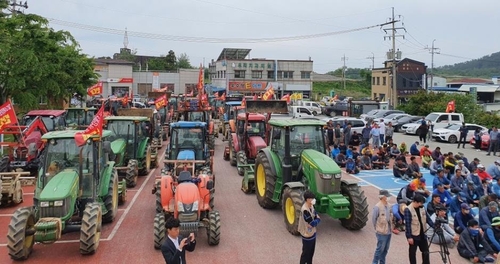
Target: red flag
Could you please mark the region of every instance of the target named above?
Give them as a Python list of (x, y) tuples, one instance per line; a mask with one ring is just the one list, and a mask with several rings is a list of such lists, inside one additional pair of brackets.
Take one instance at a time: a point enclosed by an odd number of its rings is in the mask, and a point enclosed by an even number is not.
[(254, 100), (258, 100), (258, 98), (257, 94), (254, 94), (253, 99)]
[(99, 95), (103, 93), (103, 84), (100, 80), (98, 83), (94, 85), (87, 89), (87, 94), (90, 96), (94, 96)]
[(156, 110), (160, 110), (159, 109), (166, 106), (167, 104), (167, 100), (166, 95), (163, 95), (159, 97), (154, 101), (156, 102), (154, 102)]
[(244, 107), (246, 107), (246, 98), (243, 98), (242, 103), (241, 101), (241, 106)]
[(263, 100), (270, 100), (272, 99), (274, 94), (275, 94), (274, 91), (273, 87), (271, 86), (264, 94), (262, 97)]
[(201, 63), (200, 65), (199, 78), (197, 86), (197, 90), (198, 88), (199, 93), (203, 93), (204, 83), (204, 73), (203, 66)]
[(7, 102), (0, 106), (0, 131), (1, 129), (2, 131), (5, 126), (18, 123), (17, 117), (15, 113), (15, 111), (10, 101), (7, 101)]
[(287, 101), (287, 103), (290, 103), (291, 99), (290, 94), (287, 94), (285, 95), (280, 99), (283, 100)]
[(455, 112), (455, 101), (453, 100), (451, 101), (449, 101), (447, 105), (446, 110), (446, 111), (444, 112), (449, 113)]
[(122, 106), (125, 107), (126, 107), (128, 103), (129, 96), (127, 93), (122, 99)]
[(95, 116), (90, 124), (85, 130), (86, 131), (76, 133), (74, 137), (75, 138), (75, 142), (77, 146), (81, 146), (85, 144), (86, 140), (92, 136), (93, 135), (97, 135), (102, 138), (102, 131), (104, 116), (104, 108), (102, 105), (101, 107)]
[(187, 97), (192, 97), (194, 94), (194, 89), (192, 89), (190, 93), (185, 95)]

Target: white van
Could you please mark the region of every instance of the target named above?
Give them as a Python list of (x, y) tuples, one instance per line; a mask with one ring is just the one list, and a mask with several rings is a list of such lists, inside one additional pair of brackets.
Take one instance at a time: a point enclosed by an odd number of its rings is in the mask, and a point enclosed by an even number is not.
[(313, 115), (317, 115), (321, 113), (322, 113), (322, 109), (320, 104), (316, 102), (306, 101), (302, 101), (297, 105), (307, 108)]
[(306, 107), (300, 106), (292, 106), (291, 108), (291, 112), (292, 118), (309, 118), (314, 117), (313, 113), (308, 109)]
[(434, 129), (441, 128), (443, 128), (451, 124), (461, 124), (466, 121), (464, 121), (464, 117), (462, 113), (456, 113), (436, 112), (432, 112), (425, 117), (425, 119), (431, 121), (434, 126)]

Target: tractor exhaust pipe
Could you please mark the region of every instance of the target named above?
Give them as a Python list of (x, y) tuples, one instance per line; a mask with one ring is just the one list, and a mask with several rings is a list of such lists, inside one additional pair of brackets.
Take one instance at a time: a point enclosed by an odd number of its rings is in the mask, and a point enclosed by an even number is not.
[(292, 172), (290, 148), (290, 131), (291, 127), (287, 127), (285, 130), (285, 152), (284, 161), (282, 165), (283, 175), (283, 184), (290, 182), (292, 179)]

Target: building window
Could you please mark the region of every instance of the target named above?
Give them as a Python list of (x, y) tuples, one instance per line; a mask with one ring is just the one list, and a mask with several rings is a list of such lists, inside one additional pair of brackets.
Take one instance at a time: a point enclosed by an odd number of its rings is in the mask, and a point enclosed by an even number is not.
[(283, 79), (283, 72), (282, 71), (278, 71), (277, 74), (277, 79)]
[(376, 77), (377, 81), (377, 85), (380, 85), (380, 77)]
[(39, 104), (42, 105), (47, 105), (48, 101), (47, 97), (45, 96), (41, 96), (40, 99)]
[(252, 79), (262, 79), (262, 71), (252, 71)]
[(386, 77), (383, 77), (383, 84), (385, 87), (386, 83)]
[(407, 84), (406, 79), (403, 79), (403, 87), (407, 87)]
[(245, 71), (243, 70), (236, 70), (234, 74), (234, 77), (237, 78), (243, 78), (244, 80), (245, 76)]
[(273, 71), (268, 71), (267, 74), (267, 78), (270, 79), (274, 79), (275, 77), (275, 72)]
[(380, 93), (379, 96), (379, 101), (385, 101), (385, 93)]
[(375, 77), (372, 77), (372, 85), (375, 85)]
[(293, 71), (284, 71), (283, 74), (283, 79), (293, 79)]
[(305, 72), (301, 72), (301, 79), (310, 79), (311, 77), (311, 72), (307, 72), (309, 71)]

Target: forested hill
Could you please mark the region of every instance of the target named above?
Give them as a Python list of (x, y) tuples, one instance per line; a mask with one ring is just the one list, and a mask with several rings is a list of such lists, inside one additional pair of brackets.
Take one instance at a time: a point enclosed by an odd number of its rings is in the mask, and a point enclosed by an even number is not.
[(459, 76), (466, 76), (475, 77), (490, 78), (493, 76), (500, 76), (500, 52), (497, 52), (490, 55), (485, 56), (481, 58), (459, 63), (452, 65), (448, 65), (440, 67), (435, 68), (435, 74), (440, 75), (444, 77)]

